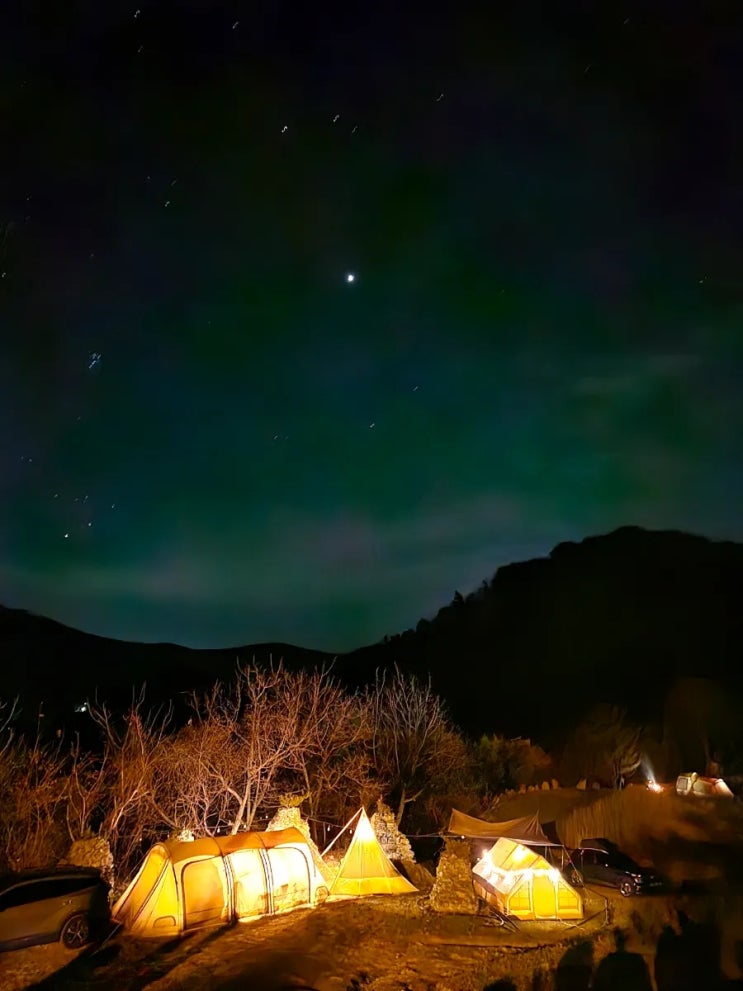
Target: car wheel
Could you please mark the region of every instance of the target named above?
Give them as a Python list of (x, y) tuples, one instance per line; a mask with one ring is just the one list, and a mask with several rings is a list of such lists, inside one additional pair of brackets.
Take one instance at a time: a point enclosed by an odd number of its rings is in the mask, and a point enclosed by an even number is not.
[(575, 868), (571, 868), (568, 874), (568, 880), (570, 884), (574, 887), (579, 887), (583, 886), (584, 881), (582, 876), (580, 872)]
[(79, 913), (70, 917), (64, 924), (61, 930), (60, 939), (64, 946), (69, 949), (77, 949), (82, 947), (90, 941), (90, 926), (87, 916), (83, 913)]
[(633, 882), (629, 880), (626, 880), (621, 883), (620, 888), (620, 893), (625, 897), (633, 896), (636, 892), (636, 888)]

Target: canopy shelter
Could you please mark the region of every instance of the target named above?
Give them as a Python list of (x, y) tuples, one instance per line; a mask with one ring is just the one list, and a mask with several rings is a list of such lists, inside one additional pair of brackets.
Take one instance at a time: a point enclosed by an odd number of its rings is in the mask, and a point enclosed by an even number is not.
[(313, 904), (328, 891), (317, 871), (305, 838), (297, 828), (266, 832), (249, 832), (223, 837), (208, 837), (189, 842), (171, 841), (155, 844), (148, 852), (139, 870), (112, 910), (112, 918), (137, 937), (167, 938), (197, 929)]
[(447, 830), (449, 834), (456, 835), (469, 839), (486, 839), (495, 840), (501, 838), (507, 838), (527, 846), (562, 846), (562, 843), (552, 841), (544, 832), (536, 815), (498, 822), (490, 822), (473, 817), (453, 809)]
[(583, 904), (581, 896), (565, 879), (560, 872), (531, 848), (507, 838), (500, 838), (473, 868), (473, 883), (476, 893), (501, 914), (522, 920), (579, 919), (583, 917)]
[(342, 860), (336, 877), (329, 888), (331, 896), (357, 897), (375, 894), (404, 894), (418, 891), (395, 867), (382, 848), (366, 813), (363, 808), (357, 813), (358, 819), (351, 843)]

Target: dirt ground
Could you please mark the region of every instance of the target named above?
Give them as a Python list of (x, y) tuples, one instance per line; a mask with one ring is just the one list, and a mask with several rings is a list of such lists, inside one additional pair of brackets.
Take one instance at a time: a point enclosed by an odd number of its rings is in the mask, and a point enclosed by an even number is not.
[[(313, 910), (303, 910), (203, 933), (166, 943), (136, 942), (120, 934), (99, 950), (74, 955), (56, 945), (0, 954), (0, 991), (17, 991), (29, 987), (78, 991), (98, 989), (166, 991), (270, 991), (307, 986), (324, 991), (478, 991), (499, 980), (511, 980), (513, 989), (532, 991), (534, 973), (553, 974), (574, 945), (590, 946), (594, 962), (614, 949), (610, 928), (617, 914), (601, 893), (587, 893), (586, 917), (582, 923), (521, 923), (516, 932), (497, 926), (492, 918), (435, 915), (421, 896), (385, 897), (330, 903)], [(652, 959), (652, 941), (643, 947), (637, 939), (635, 949)]]

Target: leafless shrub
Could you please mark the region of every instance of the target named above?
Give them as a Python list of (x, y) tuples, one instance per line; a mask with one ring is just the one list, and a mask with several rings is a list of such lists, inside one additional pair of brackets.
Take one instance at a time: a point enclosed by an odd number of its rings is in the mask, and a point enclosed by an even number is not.
[(0, 862), (12, 870), (20, 870), (26, 867), (53, 863), (62, 853), (66, 840), (64, 826), (64, 811), (66, 803), (66, 770), (68, 759), (59, 740), (52, 744), (44, 744), (38, 735), (30, 745), (20, 736), (6, 741), (0, 753)]
[(102, 739), (102, 755), (98, 773), (89, 780), (91, 791), (87, 798), (89, 802), (100, 800), (103, 810), (99, 833), (110, 843), (117, 865), (130, 868), (137, 858), (142, 840), (160, 826), (161, 820), (155, 789), (157, 772), (171, 719), (171, 709), (146, 710), (144, 688), (122, 719), (117, 718), (105, 704), (89, 703), (89, 712), (100, 731)]
[(417, 799), (437, 789), (445, 789), (455, 773), (468, 763), (464, 742), (448, 720), (443, 701), (434, 692), (430, 683), (423, 683), (395, 668), (392, 675), (378, 674), (375, 684), (367, 693), (373, 727), (373, 761), (380, 779), (389, 783), (389, 790), (397, 799), (396, 821), (399, 826), (406, 807)]

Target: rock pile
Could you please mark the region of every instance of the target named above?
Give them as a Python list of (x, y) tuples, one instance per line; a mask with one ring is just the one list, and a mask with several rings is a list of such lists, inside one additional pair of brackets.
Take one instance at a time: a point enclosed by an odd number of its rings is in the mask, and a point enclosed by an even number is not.
[(430, 905), (433, 910), (440, 913), (473, 915), (478, 913), (478, 899), (472, 884), (469, 842), (448, 838), (439, 859), (434, 885), (430, 895)]
[(59, 864), (63, 866), (72, 866), (94, 868), (98, 869), (106, 882), (113, 887), (114, 883), (114, 865), (112, 853), (107, 840), (99, 836), (75, 840), (71, 846), (66, 857)]
[(377, 804), (377, 808), (370, 821), (379, 842), (384, 852), (391, 860), (403, 862), (415, 862), (415, 858), (409, 841), (405, 835), (400, 832), (395, 816), (391, 808), (380, 800)]
[(426, 868), (417, 863), (410, 843), (406, 836), (399, 830), (395, 815), (390, 807), (384, 803), (380, 799), (377, 804), (377, 808), (370, 821), (381, 846), (385, 853), (419, 891), (425, 893), (430, 891), (434, 883), (434, 878)]

